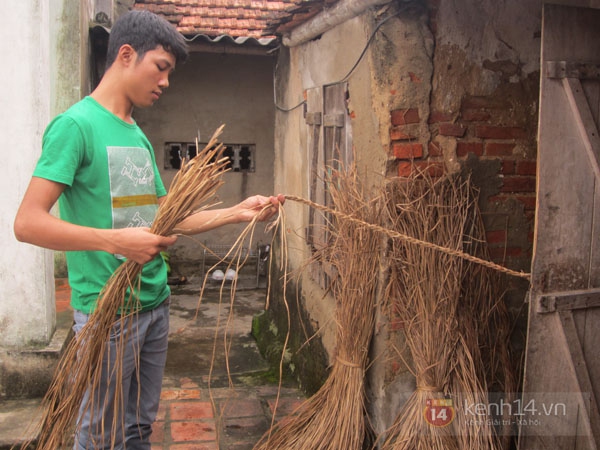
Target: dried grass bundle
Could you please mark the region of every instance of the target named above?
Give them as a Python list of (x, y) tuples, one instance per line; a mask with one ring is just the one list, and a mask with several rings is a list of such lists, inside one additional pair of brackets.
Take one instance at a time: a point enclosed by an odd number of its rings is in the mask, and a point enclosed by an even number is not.
[(334, 268), (332, 290), (336, 301), (337, 347), (332, 369), (327, 381), (317, 393), (305, 402), (292, 414), (273, 426), (255, 446), (254, 450), (340, 450), (358, 450), (363, 448), (368, 426), (366, 419), (364, 381), (375, 318), (375, 298), (379, 268), (379, 250), (381, 246), (381, 235), (363, 224), (377, 221), (380, 213), (376, 201), (367, 202), (354, 172), (336, 173), (330, 184), (332, 202), (336, 211), (358, 220), (348, 220), (343, 217), (334, 217), (330, 223), (331, 242), (319, 257)]
[[(501, 443), (491, 421), (474, 419), (463, 411), (464, 405), (488, 404), (488, 390), (492, 373), (498, 376), (497, 353), (507, 365), (507, 339), (508, 323), (503, 308), (497, 275), (493, 270), (480, 264), (423, 246), (416, 246), (402, 240), (393, 240), (391, 244), (392, 272), (388, 288), (388, 298), (394, 301), (394, 309), (405, 326), (406, 341), (412, 355), (417, 388), (402, 409), (381, 448), (385, 450), (411, 449), (500, 449)], [(388, 192), (388, 212), (392, 228), (403, 234), (450, 249), (486, 258), (484, 231), (470, 182), (451, 177), (434, 180), (423, 175), (392, 184)], [(444, 404), (450, 398), (456, 418), (444, 426), (437, 426), (425, 419), (424, 412), (427, 404)], [(514, 388), (508, 365), (505, 373), (495, 379), (502, 388)]]
[[(42, 417), (36, 448), (40, 450), (54, 450), (61, 447), (69, 440), (75, 425), (75, 420), (87, 389), (92, 391), (91, 400), (84, 407), (92, 409), (104, 400), (93, 394), (102, 374), (102, 358), (106, 351), (111, 329), (115, 324), (115, 317), (121, 312), (120, 319), (122, 342), (126, 340), (128, 318), (137, 313), (137, 301), (135, 293), (139, 290), (139, 276), (143, 266), (129, 259), (121, 265), (110, 278), (98, 298), (98, 306), (76, 338), (71, 341), (56, 368), (54, 378), (42, 402)], [(223, 129), (222, 125), (215, 133), (203, 151), (189, 161), (182, 161), (181, 169), (176, 175), (151, 227), (153, 233), (165, 236), (170, 235), (180, 222), (194, 212), (208, 207), (207, 201), (212, 198), (221, 184), (221, 176), (227, 165), (227, 158), (222, 158), (223, 145), (216, 141)], [(108, 368), (119, 381), (121, 355), (117, 353), (115, 367)], [(122, 406), (124, 401), (121, 394), (121, 386), (117, 382), (115, 406)], [(117, 423), (106, 424), (102, 426), (114, 432)], [(27, 448), (32, 442), (25, 442), (21, 448)], [(113, 442), (104, 444), (113, 447)]]

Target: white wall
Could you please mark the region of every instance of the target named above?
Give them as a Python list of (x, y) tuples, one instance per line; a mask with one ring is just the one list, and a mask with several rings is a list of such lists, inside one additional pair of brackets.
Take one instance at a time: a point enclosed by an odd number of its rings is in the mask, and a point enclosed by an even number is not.
[(34, 342), (48, 342), (54, 328), (53, 266), (52, 253), (16, 241), (12, 228), (14, 217), (39, 154), (42, 134), (49, 118), (50, 110), (49, 17), (48, 2), (28, 0), (15, 2), (5, 2), (0, 20), (0, 43), (6, 65), (3, 71), (3, 86), (0, 103), (0, 122), (2, 126), (2, 139), (4, 148), (0, 179), (0, 238), (3, 243), (3, 251), (0, 260), (0, 277), (3, 298), (0, 302), (0, 339), (4, 346), (19, 346)]
[(0, 277), (3, 297), (0, 303), (0, 340), (5, 348), (49, 343), (55, 327), (54, 267), (54, 252), (16, 241), (12, 228), (15, 215), (41, 151), (41, 140), (46, 126), (54, 115), (63, 111), (87, 93), (87, 53), (88, 19), (92, 12), (93, 0), (23, 0), (16, 2), (7, 2), (0, 20), (0, 43), (7, 65), (3, 74), (3, 88), (0, 100), (0, 116), (4, 149), (4, 163), (1, 168), (0, 234), (4, 251), (0, 259)]

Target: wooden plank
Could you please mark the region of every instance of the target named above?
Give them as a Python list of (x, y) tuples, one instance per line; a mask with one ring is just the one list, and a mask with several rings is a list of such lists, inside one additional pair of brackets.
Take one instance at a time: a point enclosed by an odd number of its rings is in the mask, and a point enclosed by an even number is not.
[[(518, 449), (523, 450), (574, 449), (582, 450), (590, 447), (576, 445), (583, 431), (578, 430), (580, 420), (578, 392), (579, 387), (574, 376), (566, 376), (565, 363), (570, 358), (568, 349), (560, 332), (561, 325), (558, 314), (532, 315), (528, 329), (527, 348), (522, 405), (536, 404), (540, 407), (544, 405), (567, 404), (566, 414), (540, 417), (535, 410), (524, 408), (523, 414), (517, 413), (515, 418), (519, 427)], [(536, 302), (537, 298), (532, 298), (532, 303)]]
[[(309, 197), (311, 201), (319, 203), (322, 201), (322, 196), (318, 181), (322, 176), (320, 167), (323, 160), (321, 134), (322, 112), (323, 103), (321, 87), (307, 90), (307, 109), (305, 121), (310, 128), (310, 132), (308, 136), (308, 156), (310, 163), (309, 178)], [(314, 248), (318, 247), (316, 241), (322, 241), (319, 231), (320, 227), (317, 223), (317, 215), (314, 208), (309, 208), (308, 212), (307, 243)]]
[(585, 358), (582, 350), (582, 346), (578, 336), (577, 329), (572, 311), (565, 310), (558, 313), (562, 325), (561, 329), (566, 344), (569, 351), (569, 357), (570, 369), (575, 375), (578, 384), (579, 402), (581, 407), (580, 412), (582, 416), (581, 424), (584, 429), (590, 448), (594, 449), (598, 449), (597, 437), (600, 437), (600, 418), (598, 410), (598, 406), (592, 385)]
[[(328, 129), (325, 130), (326, 137), (325, 142), (325, 148), (329, 156), (327, 160), (329, 165), (339, 165), (339, 163), (347, 167), (352, 160), (352, 145), (350, 121), (346, 103), (346, 97), (348, 86), (347, 82), (343, 82), (325, 86), (324, 91), (324, 113), (328, 120)], [(335, 130), (339, 128), (343, 130)]]
[(547, 293), (538, 297), (538, 302), (537, 313), (549, 313), (558, 311), (562, 311), (578, 309), (584, 309), (596, 307), (600, 307), (600, 287), (593, 289), (589, 289), (564, 292)]
[(572, 61), (546, 61), (546, 76), (550, 78), (566, 78), (564, 77), (582, 79), (600, 79), (600, 64), (596, 63), (584, 63)]
[(584, 148), (590, 159), (590, 163), (594, 172), (597, 181), (600, 181), (600, 136), (584, 91), (580, 80), (575, 78), (565, 78), (561, 81), (566, 92), (577, 127), (580, 133)]

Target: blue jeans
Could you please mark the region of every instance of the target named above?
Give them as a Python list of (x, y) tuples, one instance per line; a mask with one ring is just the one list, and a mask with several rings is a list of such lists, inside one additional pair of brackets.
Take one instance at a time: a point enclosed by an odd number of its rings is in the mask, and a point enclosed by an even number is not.
[[(109, 344), (102, 362), (103, 370), (100, 386), (93, 392), (94, 400), (90, 402), (91, 392), (87, 391), (80, 408), (75, 437), (74, 450), (123, 449), (125, 444), (126, 450), (151, 449), (150, 437), (158, 409), (167, 350), (169, 323), (169, 298), (159, 306), (153, 310), (133, 315), (122, 321), (119, 317), (113, 325)], [(90, 316), (75, 310), (74, 315), (75, 324), (73, 328), (76, 333), (81, 330)], [(116, 379), (121, 381), (122, 392), (116, 391)], [(121, 367), (115, 367), (114, 361), (118, 357), (121, 362)], [(115, 373), (115, 369), (119, 369), (119, 373)], [(125, 339), (120, 338), (124, 333)]]

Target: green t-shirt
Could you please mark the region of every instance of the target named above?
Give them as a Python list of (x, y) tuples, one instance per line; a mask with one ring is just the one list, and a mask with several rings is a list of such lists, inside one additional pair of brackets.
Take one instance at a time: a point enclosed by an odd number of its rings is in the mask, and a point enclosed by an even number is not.
[[(79, 225), (103, 229), (145, 226), (150, 227), (155, 217), (158, 207), (157, 198), (165, 195), (166, 191), (159, 175), (152, 146), (137, 124), (129, 124), (108, 111), (91, 97), (86, 97), (51, 122), (44, 133), (42, 154), (32, 175), (67, 185), (59, 200), (60, 214), (63, 220)], [(87, 314), (93, 311), (99, 294), (109, 278), (124, 260), (122, 256), (99, 251), (72, 251), (66, 253), (70, 285), (72, 289), (71, 306)], [(136, 292), (143, 310), (153, 309), (168, 297), (170, 292), (167, 282), (166, 266), (162, 258), (157, 257), (143, 267), (140, 293)]]

